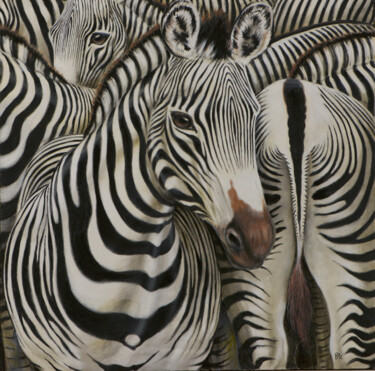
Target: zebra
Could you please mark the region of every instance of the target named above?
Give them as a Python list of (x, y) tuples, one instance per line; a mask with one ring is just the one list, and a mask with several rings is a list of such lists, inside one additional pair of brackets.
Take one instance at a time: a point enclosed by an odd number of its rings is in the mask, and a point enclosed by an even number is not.
[(263, 53), (263, 55), (264, 55), (264, 54)]
[[(139, 0), (128, 2), (124, 0), (108, 0), (104, 2), (100, 0), (68, 0), (63, 12), (60, 17), (50, 30), (50, 35), (55, 57), (55, 66), (63, 75), (70, 82), (92, 87), (96, 87), (106, 70), (110, 68), (113, 61), (122, 56), (125, 50), (131, 48), (141, 35), (146, 35), (153, 32), (161, 22), (166, 7), (171, 1), (163, 3), (157, 1)], [(231, 25), (245, 6), (249, 3), (263, 2), (272, 5), (273, 0), (228, 0), (224, 1), (208, 0), (202, 1), (194, 0), (193, 3), (201, 13), (202, 17), (210, 17), (212, 13), (220, 11), (227, 17)]]
[(149, 31), (151, 21), (147, 16), (147, 11), (144, 18), (139, 14), (135, 13), (132, 8), (128, 6), (124, 0), (68, 0), (63, 12), (57, 21), (50, 29), (50, 36), (55, 56), (54, 65), (64, 76), (70, 82), (96, 88), (101, 77), (113, 61), (121, 56), (129, 46), (141, 36)]
[[(18, 198), (27, 164), (40, 146), (51, 138), (73, 132), (83, 132), (86, 128), (89, 121), (91, 104), (95, 92), (89, 89), (74, 86), (68, 83), (54, 70), (50, 66), (36, 50), (28, 45), (23, 39), (6, 29), (0, 29), (0, 43), (1, 47), (0, 58), (0, 195), (0, 270), (2, 271), (5, 246), (11, 228), (13, 224), (16, 211)], [(18, 369), (27, 367), (27, 361), (18, 355), (19, 351), (10, 319), (5, 306), (5, 301), (1, 288), (0, 292), (1, 308), (1, 325), (5, 359), (2, 359), (2, 369)]]
[[(347, 23), (321, 26), (282, 38), (271, 44), (264, 53), (250, 62), (248, 70), (253, 90), (259, 93), (277, 80), (292, 77), (309, 80), (331, 87), (359, 100), (374, 114), (374, 76), (373, 49), (374, 31), (371, 25), (357, 25)], [(220, 262), (223, 266), (222, 273), (223, 303), (236, 334), (240, 365), (245, 368), (252, 368), (261, 367), (262, 363), (267, 368), (285, 368), (288, 362), (294, 361), (281, 358), (288, 351), (280, 349), (279, 353), (272, 355), (273, 360), (268, 360), (256, 355), (259, 343), (254, 341), (253, 328), (267, 325), (258, 318), (259, 314), (253, 311), (255, 297), (264, 299), (265, 295), (260, 286), (256, 292), (247, 288), (263, 282), (257, 272), (247, 273), (225, 265), (225, 259), (221, 258)], [(320, 346), (326, 349), (318, 355), (320, 366), (328, 368), (332, 365), (331, 354), (327, 351), (328, 347), (320, 342)], [(330, 325), (326, 323), (318, 326), (317, 322), (325, 320), (323, 314), (315, 321), (315, 326), (321, 330)], [(269, 364), (275, 360), (280, 360), (280, 364)], [(320, 303), (320, 298), (313, 296), (313, 300)], [(274, 343), (270, 340), (267, 346), (272, 347)], [(277, 243), (271, 253), (276, 253)], [(313, 315), (318, 315), (319, 311), (315, 311)], [(305, 367), (315, 367), (310, 364)]]
[[(163, 20), (162, 34), (173, 56), (165, 63), (134, 85), (104, 122), (84, 137), (81, 143), (61, 158), (47, 183), (43, 172), (41, 183), (32, 174), (27, 177), (37, 189), (28, 190), (28, 183), (23, 184), (27, 200), (21, 207), (8, 244), (5, 263), (5, 282), (7, 301), (23, 350), (38, 367), (61, 369), (164, 368), (198, 368), (208, 354), (220, 311), (219, 279), (214, 251), (195, 241), (185, 247), (181, 243), (193, 234), (188, 223), (184, 232), (176, 215), (181, 206), (213, 225), (225, 245), (228, 258), (238, 266), (256, 267), (262, 263), (273, 243), (273, 227), (265, 206), (255, 161), (254, 122), (259, 109), (255, 96), (249, 87), (245, 64), (266, 46), (271, 34), (271, 13), (268, 6), (257, 4), (245, 8), (232, 29), (221, 35), (230, 39), (230, 50), (215, 49), (213, 43), (203, 38), (219, 34), (213, 29), (209, 35), (200, 35), (198, 31), (210, 29), (201, 24), (198, 12), (188, 1), (170, 4)], [(18, 266), (29, 265), (33, 273), (17, 276)], [(256, 222), (257, 229), (244, 230), (243, 221)], [(49, 168), (40, 156), (41, 163), (32, 165), (30, 169)], [(245, 37), (253, 25), (250, 41)], [(247, 245), (249, 241), (255, 242), (250, 251)], [(217, 136), (223, 139), (218, 147)], [(225, 106), (232, 114), (227, 116)]]
[[(3, 257), (6, 242), (14, 220), (21, 187), (24, 178), (26, 166), (37, 150), (43, 143), (56, 137), (72, 133), (81, 133), (85, 131), (91, 117), (91, 102), (95, 94), (93, 90), (76, 86), (69, 84), (55, 71), (50, 66), (35, 49), (31, 47), (21, 38), (7, 30), (0, 30), (0, 48), (7, 53), (2, 54), (0, 69), (1, 83), (2, 89), (0, 95), (4, 102), (0, 101), (1, 112), (0, 117), (0, 141), (1, 145), (0, 164), (0, 208), (1, 256)], [(164, 42), (159, 34), (149, 40), (145, 39), (134, 47), (129, 53), (124, 64), (124, 69), (133, 82), (140, 78), (167, 59), (168, 53), (162, 49)], [(5, 345), (7, 366), (3, 365), (2, 369), (20, 369), (25, 362), (22, 357), (14, 355), (19, 351), (15, 348), (16, 340), (11, 341), (13, 330), (3, 298), (1, 310), (2, 326)], [(29, 143), (25, 152), (25, 146), (9, 146), (15, 139), (20, 137), (22, 132), (22, 143)], [(153, 55), (152, 62), (145, 67), (139, 68), (145, 55)], [(36, 110), (37, 98), (43, 96)], [(36, 97), (32, 98), (33, 86), (38, 87), (34, 92)], [(13, 81), (18, 81), (21, 85), (13, 85)], [(23, 112), (22, 116), (16, 112)], [(9, 107), (9, 101), (13, 102)]]
[[(278, 229), (272, 262), (265, 266), (272, 274), (262, 273), (278, 286), (271, 295), (272, 284), (263, 285), (270, 297), (261, 296), (267, 301), (274, 300), (295, 318), (291, 323), (305, 344), (309, 342), (308, 330), (310, 299), (309, 289), (302, 270), (309, 272), (320, 290), (329, 315), (329, 354), (322, 354), (323, 358), (331, 357), (327, 366), (335, 368), (373, 368), (375, 364), (373, 349), (374, 334), (373, 330), (374, 322), (372, 314), (375, 308), (373, 289), (375, 282), (374, 268), (375, 212), (375, 123), (373, 115), (357, 101), (338, 91), (304, 81), (288, 79), (272, 84), (257, 96), (262, 108), (258, 117), (256, 139), (259, 170), (273, 220)], [(283, 270), (271, 268), (271, 264), (282, 266)], [(265, 283), (265, 278), (259, 274), (258, 279)], [(259, 346), (262, 342), (256, 341), (251, 346)], [(324, 337), (324, 332), (316, 335)], [(283, 323), (280, 315), (279, 324)]]
[(43, 55), (45, 59), (53, 63), (53, 49), (48, 35), (50, 27), (55, 23), (63, 10), (64, 6), (64, 0), (2, 0), (0, 4), (0, 25), (7, 27), (17, 32), (26, 39), (29, 43), (37, 48)]
[(316, 0), (299, 0), (295, 1), (285, 0), (279, 0), (275, 2), (274, 11), (274, 25), (273, 34), (274, 38), (308, 27), (315, 25), (321, 25), (327, 23), (342, 23), (346, 22), (359, 23), (374, 23), (375, 17), (375, 7), (372, 0), (326, 0), (322, 1)]

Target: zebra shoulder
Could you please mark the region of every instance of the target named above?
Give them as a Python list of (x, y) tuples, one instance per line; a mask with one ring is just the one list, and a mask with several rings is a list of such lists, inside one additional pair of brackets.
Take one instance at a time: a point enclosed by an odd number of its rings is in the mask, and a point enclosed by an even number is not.
[(53, 140), (41, 147), (27, 167), (25, 177), (21, 191), (18, 206), (18, 210), (29, 200), (32, 195), (43, 187), (47, 185), (52, 178), (61, 160), (67, 153), (78, 145), (83, 140), (83, 135), (79, 134), (74, 135), (68, 135)]

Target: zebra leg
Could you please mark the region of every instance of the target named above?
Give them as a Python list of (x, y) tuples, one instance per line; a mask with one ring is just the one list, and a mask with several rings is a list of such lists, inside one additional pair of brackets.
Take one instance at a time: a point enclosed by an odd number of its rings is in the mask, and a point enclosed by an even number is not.
[[(308, 369), (312, 368), (319, 369), (332, 369), (332, 360), (329, 348), (330, 334), (330, 326), (328, 312), (324, 298), (318, 286), (311, 275), (305, 262), (302, 263), (304, 273), (311, 297), (311, 317), (309, 317), (309, 323), (304, 322), (305, 333), (305, 337), (300, 338), (300, 333), (295, 329), (296, 322), (290, 321), (293, 319), (287, 316), (286, 321), (286, 330), (288, 339), (289, 351), (287, 367), (293, 369), (297, 368)], [(308, 302), (299, 307), (299, 311), (305, 312), (309, 310), (306, 306)]]
[(310, 274), (308, 278), (311, 295), (313, 310), (313, 330), (314, 334), (315, 350), (316, 362), (314, 366), (319, 369), (332, 369), (332, 358), (329, 350), (330, 328), (329, 318), (326, 303), (320, 289)]
[(0, 363), (0, 370), (9, 371), (17, 371), (21, 370), (26, 371), (33, 370), (32, 366), (21, 350), (15, 331), (13, 324), (10, 318), (5, 299), (3, 283), (3, 266), (5, 246), (6, 242), (5, 242), (9, 232), (4, 232), (5, 229), (7, 231), (11, 228), (7, 226), (4, 227), (4, 223), (0, 222), (1, 228), (0, 266), (0, 312), (1, 334), (0, 346), (2, 347), (0, 354), (1, 358)]
[(240, 368), (237, 355), (237, 346), (234, 332), (228, 317), (223, 307), (222, 306), (221, 310), (219, 322), (215, 335), (213, 342), (212, 348), (209, 356), (207, 360), (203, 366), (203, 369), (221, 369), (225, 370), (232, 369), (238, 369)]
[(304, 253), (307, 265), (322, 293), (328, 309), (330, 326), (330, 350), (334, 368), (375, 368), (375, 189), (375, 129), (373, 116), (358, 103), (342, 95), (326, 90), (325, 100), (333, 107), (329, 114), (337, 114), (329, 132), (338, 133), (332, 143), (327, 142), (326, 148), (322, 146), (310, 163), (308, 188), (309, 196), (307, 201), (306, 226)]
[[(23, 353), (20, 347), (15, 331), (14, 327), (9, 315), (6, 305), (4, 294), (3, 284), (3, 280), (1, 279), (0, 299), (1, 321), (1, 329), (2, 345), (4, 350), (2, 362), (1, 366), (1, 370), (8, 371), (18, 371), (22, 370), (24, 371), (33, 370), (33, 368), (28, 360)], [(1, 269), (2, 272), (2, 266)]]
[(316, 232), (315, 243), (306, 246), (305, 254), (307, 263), (312, 274), (323, 294), (328, 308), (331, 334), (330, 339), (330, 351), (334, 368), (362, 368), (366, 366), (375, 367), (375, 361), (373, 352), (375, 335), (375, 299), (374, 295), (375, 283), (375, 277), (369, 277), (374, 276), (375, 262), (359, 263), (353, 263), (342, 257), (333, 250), (334, 246), (327, 244)]

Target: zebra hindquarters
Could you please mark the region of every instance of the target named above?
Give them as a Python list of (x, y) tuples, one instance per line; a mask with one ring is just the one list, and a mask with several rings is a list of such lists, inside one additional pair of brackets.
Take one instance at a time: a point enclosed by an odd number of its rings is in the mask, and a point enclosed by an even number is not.
[(321, 105), (319, 110), (326, 111), (327, 122), (326, 135), (313, 150), (308, 170), (308, 189), (304, 251), (305, 258), (310, 271), (322, 293), (328, 310), (330, 326), (330, 352), (334, 368), (375, 368), (374, 342), (375, 338), (375, 179), (375, 128), (373, 116), (360, 104), (345, 95), (326, 88), (320, 88)]

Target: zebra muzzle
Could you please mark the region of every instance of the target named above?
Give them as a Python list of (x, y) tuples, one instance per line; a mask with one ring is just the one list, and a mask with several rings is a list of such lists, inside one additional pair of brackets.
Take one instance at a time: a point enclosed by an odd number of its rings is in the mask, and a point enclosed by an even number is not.
[(267, 210), (262, 213), (251, 211), (247, 213), (241, 210), (235, 214), (232, 220), (228, 225), (225, 231), (225, 243), (228, 256), (232, 264), (244, 268), (256, 268), (261, 265), (273, 246), (274, 238), (274, 230), (271, 219)]
[(243, 268), (249, 268), (251, 269), (259, 267), (264, 261), (273, 246), (275, 233), (271, 217), (263, 201), (263, 211), (257, 211), (245, 202), (239, 199), (233, 187), (230, 192), (231, 204), (233, 212), (233, 218), (223, 230), (222, 237), (226, 250), (229, 259), (233, 265)]

